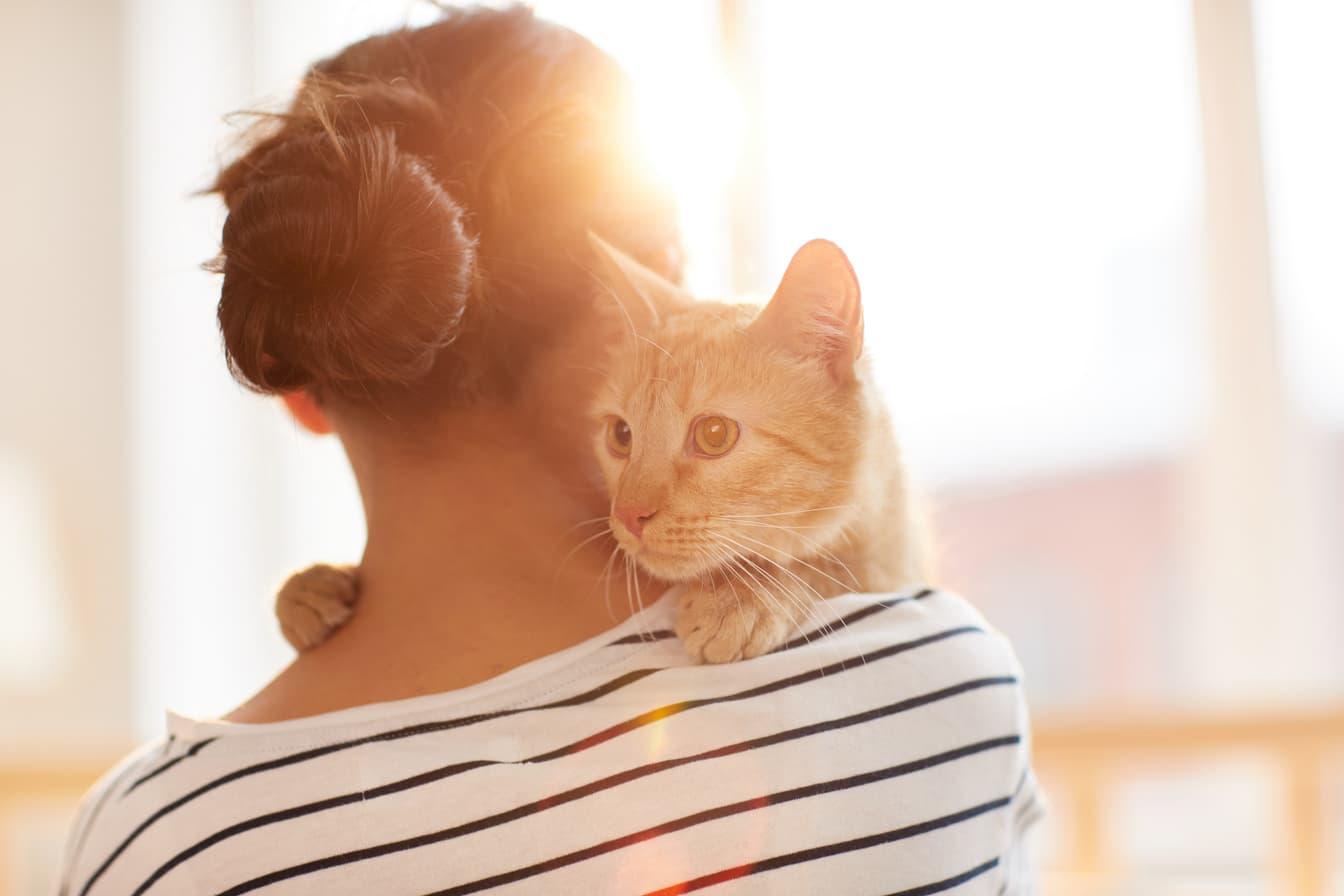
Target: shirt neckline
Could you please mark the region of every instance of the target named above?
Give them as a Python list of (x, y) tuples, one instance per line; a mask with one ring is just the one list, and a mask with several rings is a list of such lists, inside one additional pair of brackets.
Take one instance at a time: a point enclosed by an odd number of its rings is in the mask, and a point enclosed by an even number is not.
[(676, 587), (669, 589), (656, 601), (615, 626), (568, 648), (540, 657), (467, 687), (414, 697), (368, 704), (275, 722), (253, 723), (232, 722), (221, 719), (196, 719), (170, 710), (166, 711), (166, 726), (169, 734), (181, 740), (194, 741), (209, 738), (291, 733), (354, 725), (484, 700), (529, 682), (553, 675), (562, 669), (575, 665), (625, 637), (670, 628)]

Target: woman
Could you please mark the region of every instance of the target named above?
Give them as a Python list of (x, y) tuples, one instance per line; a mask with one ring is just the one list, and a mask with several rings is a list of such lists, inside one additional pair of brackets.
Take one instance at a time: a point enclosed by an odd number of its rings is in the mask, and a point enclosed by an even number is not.
[(340, 437), (360, 485), (368, 526), (359, 611), (327, 644), (305, 654), (224, 722), (170, 718), (169, 736), (129, 757), (92, 792), (72, 830), (60, 892), (72, 894), (213, 893), (674, 893), (714, 887), (724, 892), (845, 893), (1023, 892), (1021, 835), (1036, 813), (1025, 744), (1027, 729), (1012, 653), (961, 600), (928, 590), (827, 602), (842, 625), (801, 634), (790, 649), (727, 667), (692, 666), (669, 633), (671, 607), (661, 599), (615, 626), (604, 592), (607, 549), (582, 543), (607, 512), (590, 460), (584, 410), (608, 324), (589, 273), (589, 230), (675, 280), (681, 260), (671, 207), (630, 162), (622, 137), (624, 84), (614, 64), (581, 37), (516, 10), (447, 11), (437, 24), (364, 40), (312, 69), (294, 102), (217, 181), (229, 212), (222, 237), (220, 323), (233, 373), (254, 390), (281, 395), (303, 426)]

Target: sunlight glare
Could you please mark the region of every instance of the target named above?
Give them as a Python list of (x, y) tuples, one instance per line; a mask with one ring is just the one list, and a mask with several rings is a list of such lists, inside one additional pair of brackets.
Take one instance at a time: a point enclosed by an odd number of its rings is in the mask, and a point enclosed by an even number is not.
[(703, 70), (688, 78), (684, 72), (651, 69), (631, 74), (636, 86), (637, 105), (634, 124), (638, 142), (653, 171), (678, 198), (705, 193), (718, 194), (730, 183), (740, 157), (743, 140), (743, 113), (741, 97), (724, 74)]
[(579, 31), (617, 59), (633, 85), (636, 110), (630, 125), (632, 142), (651, 173), (663, 183), (677, 202), (687, 259), (686, 285), (698, 295), (719, 296), (726, 281), (729, 238), (725, 208), (727, 188), (737, 171), (745, 139), (741, 99), (723, 68), (716, 5), (703, 0), (639, 3), (594, 2), (590, 0), (540, 0), (535, 6), (539, 14)]

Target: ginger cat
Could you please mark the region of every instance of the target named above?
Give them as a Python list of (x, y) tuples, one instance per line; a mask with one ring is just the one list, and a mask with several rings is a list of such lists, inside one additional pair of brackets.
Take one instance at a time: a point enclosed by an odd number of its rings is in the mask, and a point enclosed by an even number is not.
[[(699, 301), (606, 243), (593, 238), (600, 279), (620, 306), (628, 326), (610, 355), (607, 378), (595, 401), (595, 451), (612, 499), (609, 527), (621, 550), (652, 577), (681, 586), (676, 629), (686, 650), (696, 661), (718, 663), (754, 657), (783, 645), (792, 630), (815, 613), (814, 602), (848, 591), (890, 591), (925, 579), (924, 532), (909, 495), (893, 431), (870, 376), (863, 348), (863, 320), (858, 281), (844, 253), (829, 241), (813, 240), (796, 253), (767, 307)], [(288, 641), (300, 650), (320, 642), (349, 616), (357, 593), (355, 569), (318, 566), (290, 578), (277, 597), (277, 613)]]

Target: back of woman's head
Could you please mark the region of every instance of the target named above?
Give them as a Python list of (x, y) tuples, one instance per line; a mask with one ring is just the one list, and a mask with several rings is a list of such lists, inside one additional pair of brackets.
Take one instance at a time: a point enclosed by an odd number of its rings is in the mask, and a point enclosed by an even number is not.
[(247, 152), (222, 171), (215, 186), (229, 208), (217, 267), (224, 275), (218, 315), (230, 366), (238, 380), (264, 393), (308, 388), (357, 400), (393, 389), (447, 403), (507, 394), (540, 349), (563, 334), (591, 299), (585, 234), (592, 229), (675, 280), (681, 260), (673, 209), (631, 162), (624, 126), (625, 82), (613, 61), (580, 36), (517, 9), (448, 10), (435, 25), (367, 38), (312, 68), (287, 113), (264, 121)]

